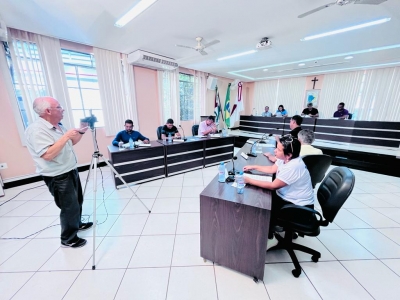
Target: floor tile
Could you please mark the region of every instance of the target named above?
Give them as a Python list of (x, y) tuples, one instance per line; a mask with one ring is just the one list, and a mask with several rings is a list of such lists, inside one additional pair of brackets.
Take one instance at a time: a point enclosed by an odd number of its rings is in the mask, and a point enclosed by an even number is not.
[(215, 176), (203, 176), (203, 185), (206, 186), (213, 180), (215, 180)]
[(185, 187), (194, 186), (203, 186), (203, 182), (202, 177), (185, 177), (183, 182), (183, 186)]
[[(357, 200), (369, 207), (393, 207), (393, 205), (389, 203), (384, 200), (377, 197), (371, 194), (354, 194), (352, 197)], [(359, 207), (355, 207), (353, 208), (357, 208)]]
[(178, 223), (176, 233), (179, 234), (187, 234), (200, 233), (200, 214), (198, 213), (180, 213), (178, 219)]
[(139, 187), (140, 186), (130, 186), (130, 189), (127, 188), (125, 187), (123, 187), (117, 190), (114, 190), (107, 198), (107, 200), (122, 199), (130, 199), (136, 196), (132, 193), (131, 188), (135, 194)]
[(121, 269), (116, 269), (112, 270), (85, 270), (81, 272), (77, 279), (64, 298), (65, 300), (72, 299), (70, 300), (83, 299), (101, 299), (103, 300), (114, 299), (121, 281), (123, 277), (125, 270)]
[(333, 230), (329, 231), (324, 231), (317, 237), (332, 254), (339, 260), (345, 260), (368, 259), (377, 259), (373, 255), (357, 242), (344, 231), (342, 230)]
[(366, 223), (356, 216), (348, 211), (347, 209), (340, 209), (334, 220), (335, 224), (337, 224), (340, 228), (344, 229), (363, 228), (371, 228), (371, 226)]
[(132, 215), (120, 215), (111, 228), (107, 234), (107, 236), (114, 236), (135, 235), (140, 235), (142, 232), (145, 224), (148, 218), (148, 214), (136, 214)]
[(135, 199), (130, 200), (128, 199), (117, 199), (113, 200), (99, 201), (98, 204), (96, 213), (99, 214), (121, 214), (122, 212), (130, 201), (135, 201)]
[(381, 262), (385, 264), (387, 266), (394, 272), (399, 276), (400, 276), (400, 259), (382, 259)]
[(375, 299), (398, 299), (400, 292), (400, 277), (383, 263), (378, 260), (363, 260), (359, 261), (343, 261), (342, 263), (344, 266), (355, 278), (370, 294)]
[(158, 195), (160, 188), (161, 187), (146, 187), (140, 186), (136, 192), (137, 197), (142, 198), (156, 198)]
[(377, 230), (373, 229), (354, 229), (350, 230), (346, 230), (352, 237), (364, 247), (375, 256), (380, 259), (383, 258), (400, 258), (400, 246), (395, 243)]
[(212, 263), (210, 262), (204, 262), (203, 258), (200, 255), (200, 234), (186, 234), (184, 235), (176, 235), (173, 254), (172, 262), (172, 266), (192, 266), (196, 265), (203, 266)]
[[(45, 189), (41, 189), (39, 188), (26, 190), (28, 187), (26, 184), (23, 188), (24, 190), (22, 192), (11, 201), (28, 200), (29, 200), (34, 198), (39, 195), (45, 193), (46, 191)], [(46, 188), (47, 190), (47, 187)]]
[(1, 217), (0, 220), (0, 236), (2, 236), (11, 230), (19, 225), (23, 222), (29, 218), (27, 217)]
[(50, 217), (31, 217), (25, 220), (2, 236), (2, 238), (23, 238), (29, 236), (30, 236), (30, 238), (34, 237), (37, 233), (39, 231), (44, 229), (51, 224), (59, 217), (53, 216)]
[[(127, 268), (140, 236), (123, 236), (121, 237), (105, 237), (101, 242), (101, 243), (96, 250), (95, 257), (96, 270), (97, 269)], [(86, 264), (85, 269), (91, 269), (93, 263), (91, 258)]]
[(78, 271), (66, 271), (62, 272), (54, 271), (49, 272), (39, 272), (35, 273), (25, 285), (18, 292), (13, 298), (22, 300), (27, 299), (62, 299), (77, 277), (78, 277), (79, 273)]
[(195, 171), (188, 172), (184, 174), (184, 178), (201, 178), (203, 174), (203, 169), (199, 169), (197, 170), (193, 170)]
[(326, 300), (333, 299), (333, 300), (340, 299), (361, 299), (359, 300), (373, 299), (370, 295), (339, 262), (320, 262), (316, 263), (302, 263), (303, 270), (322, 299)]
[(154, 235), (171, 234), (175, 234), (176, 230), (177, 219), (178, 215), (176, 214), (150, 214), (149, 218), (145, 226), (142, 234), (145, 235)]
[(23, 272), (36, 271), (51, 258), (54, 253), (60, 248), (60, 239), (42, 239), (38, 240), (32, 240), (28, 243), (5, 262), (0, 266), (0, 272)]
[(372, 195), (385, 201), (397, 207), (400, 207), (400, 195), (396, 195), (395, 193), (383, 193), (381, 194), (372, 194)]
[(127, 214), (148, 214), (150, 209), (151, 211), (155, 200), (154, 198), (148, 198), (150, 199), (145, 198), (141, 199), (133, 198), (129, 200), (129, 202), (121, 213), (122, 214), (126, 215)]
[(0, 216), (2, 216), (10, 212), (20, 206), (27, 202), (25, 201), (11, 201), (6, 203), (2, 205), (1, 204), (3, 202), (0, 202), (0, 212)]
[(2, 300), (6, 300), (11, 299), (14, 294), (28, 281), (30, 277), (32, 277), (34, 273), (32, 272), (23, 272), (19, 273), (0, 273), (0, 299)]
[(199, 195), (204, 189), (204, 187), (202, 186), (196, 186), (194, 187), (182, 187), (182, 192), (181, 197), (199, 197)]
[(174, 187), (182, 187), (184, 178), (183, 176), (179, 177), (175, 176), (173, 176), (165, 178), (162, 184), (163, 187), (169, 186)]
[(1, 248), (0, 255), (0, 265), (8, 259), (29, 242), (32, 241), (29, 239), (24, 239), (20, 240), (0, 240), (0, 250)]
[(270, 299), (267, 292), (265, 286), (261, 283), (255, 284), (251, 277), (242, 274), (228, 269), (220, 266), (216, 266), (215, 271), (216, 283), (218, 291), (218, 300), (239, 300), (243, 299), (262, 300)]
[(6, 216), (31, 216), (52, 203), (52, 201), (27, 201), (22, 205), (16, 208), (10, 212), (5, 215)]
[(129, 264), (129, 268), (154, 267), (168, 267), (171, 265), (171, 261), (174, 243), (175, 235), (163, 235), (161, 236), (141, 236), (140, 239), (132, 256), (132, 258)]
[[(51, 201), (48, 205), (36, 212), (33, 216), (59, 216), (60, 214), (60, 210), (54, 202), (55, 201)], [(41, 201), (34, 201), (37, 202), (43, 202)]]
[(157, 198), (152, 208), (152, 213), (178, 213), (181, 199), (179, 198)]
[(400, 208), (375, 208), (375, 210), (389, 218), (394, 221), (400, 224)]
[(397, 244), (400, 245), (400, 228), (379, 228), (381, 229), (376, 229)]
[(363, 221), (368, 224), (372, 227), (376, 228), (395, 227), (400, 227), (400, 223), (395, 222), (389, 218), (382, 214), (371, 208), (366, 208), (368, 209), (348, 209), (349, 212), (355, 215)]
[(181, 197), (182, 188), (181, 187), (169, 186), (162, 186), (159, 191), (157, 198), (171, 198)]
[(146, 182), (141, 184), (142, 187), (159, 187), (163, 185), (163, 180), (165, 179), (157, 179), (159, 180), (154, 180)]
[(272, 300), (302, 299), (306, 300), (317, 299), (321, 299), (321, 298), (307, 276), (302, 272), (300, 276), (296, 278), (292, 275), (292, 271), (294, 268), (292, 264), (282, 263), (276, 264), (265, 264), (264, 283), (267, 290), (268, 294)]
[(147, 300), (164, 300), (166, 297), (170, 268), (141, 268), (137, 269), (128, 269), (125, 274), (115, 299), (120, 300), (130, 299), (135, 300), (135, 299), (140, 300), (146, 299)]
[(192, 198), (181, 198), (180, 206), (179, 208), (179, 212), (183, 213), (190, 212), (194, 212), (199, 213), (200, 211), (200, 202), (199, 198), (194, 198), (194, 197)]
[[(112, 227), (113, 227), (119, 217), (120, 216), (114, 215), (97, 215), (96, 218), (96, 236), (103, 237), (107, 235)], [(86, 238), (91, 238), (93, 235), (93, 231), (94, 227), (84, 231), (81, 231), (77, 234), (81, 237)], [(91, 219), (87, 221), (94, 221), (92, 217)]]
[(172, 267), (171, 270), (169, 283), (167, 296), (166, 300), (186, 300), (188, 299), (195, 300), (199, 299), (216, 300), (217, 296), (214, 272), (213, 266), (207, 266), (201, 267), (195, 266), (197, 267)]

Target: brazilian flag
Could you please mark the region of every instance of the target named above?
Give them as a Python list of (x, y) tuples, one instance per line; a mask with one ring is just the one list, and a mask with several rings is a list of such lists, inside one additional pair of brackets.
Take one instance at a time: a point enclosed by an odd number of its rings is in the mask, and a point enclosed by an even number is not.
[(228, 129), (229, 127), (230, 129), (230, 89), (231, 83), (228, 84), (228, 85), (225, 102), (224, 109), (224, 115), (225, 123)]

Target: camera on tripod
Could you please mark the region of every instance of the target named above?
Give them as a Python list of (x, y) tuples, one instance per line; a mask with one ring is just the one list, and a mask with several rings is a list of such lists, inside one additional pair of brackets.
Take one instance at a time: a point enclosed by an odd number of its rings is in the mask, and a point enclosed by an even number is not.
[(90, 111), (91, 116), (83, 118), (82, 120), (81, 118), (81, 122), (86, 123), (88, 123), (88, 126), (92, 129), (94, 129), (94, 123), (99, 121), (97, 119)]

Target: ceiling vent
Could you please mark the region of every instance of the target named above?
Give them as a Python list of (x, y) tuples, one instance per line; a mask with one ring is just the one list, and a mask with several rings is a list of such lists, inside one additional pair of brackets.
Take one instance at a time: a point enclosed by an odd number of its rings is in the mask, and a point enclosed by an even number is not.
[(152, 69), (161, 70), (174, 70), (180, 66), (172, 59), (147, 52), (140, 50), (138, 50), (133, 52), (128, 55), (128, 63), (134, 65)]

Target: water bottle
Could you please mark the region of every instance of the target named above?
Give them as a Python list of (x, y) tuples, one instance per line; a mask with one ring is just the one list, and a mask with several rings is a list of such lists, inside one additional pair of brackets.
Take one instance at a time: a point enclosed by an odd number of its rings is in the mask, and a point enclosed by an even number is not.
[(119, 150), (123, 150), (124, 149), (123, 146), (124, 143), (121, 141), (119, 143), (118, 142)]
[(224, 128), (222, 130), (222, 137), (227, 137), (228, 135), (227, 130), (228, 129)]
[(236, 179), (237, 189), (237, 193), (239, 194), (243, 194), (244, 192), (244, 187), (245, 185), (244, 180), (244, 176), (242, 171), (238, 174), (236, 174), (235, 179)]
[(169, 133), (168, 138), (168, 142), (171, 143), (172, 141), (172, 137), (171, 133)]
[(225, 166), (224, 162), (221, 162), (218, 168), (218, 181), (221, 182), (225, 182)]
[(132, 138), (129, 138), (129, 148), (132, 149), (134, 148), (134, 144)]

